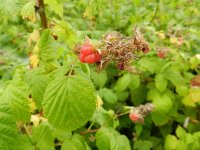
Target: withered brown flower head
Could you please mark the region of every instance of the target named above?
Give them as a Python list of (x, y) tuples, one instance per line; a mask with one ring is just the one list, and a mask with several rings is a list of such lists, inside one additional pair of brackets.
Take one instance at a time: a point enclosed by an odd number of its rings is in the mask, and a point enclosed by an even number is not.
[[(113, 32), (106, 35), (102, 40), (97, 49), (100, 50), (101, 59), (100, 63), (97, 63), (97, 71), (100, 71), (108, 65), (109, 63), (114, 62), (119, 70), (124, 70), (133, 71), (131, 64), (134, 60), (138, 58), (137, 56), (140, 51), (142, 51), (145, 53), (149, 51), (150, 49), (148, 44), (143, 37), (143, 36), (137, 28), (136, 30), (135, 28), (134, 33), (131, 37), (126, 37), (121, 34), (117, 32)], [(80, 45), (77, 45), (74, 50), (75, 53), (78, 54), (80, 49)]]

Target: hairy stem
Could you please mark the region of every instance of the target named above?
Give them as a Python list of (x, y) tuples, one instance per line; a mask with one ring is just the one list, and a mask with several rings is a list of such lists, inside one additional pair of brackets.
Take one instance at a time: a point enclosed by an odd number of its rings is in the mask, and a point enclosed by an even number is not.
[(45, 11), (44, 1), (42, 0), (36, 0), (36, 7), (38, 13), (39, 13), (41, 20), (43, 30), (44, 29), (48, 28), (47, 21), (47, 19)]

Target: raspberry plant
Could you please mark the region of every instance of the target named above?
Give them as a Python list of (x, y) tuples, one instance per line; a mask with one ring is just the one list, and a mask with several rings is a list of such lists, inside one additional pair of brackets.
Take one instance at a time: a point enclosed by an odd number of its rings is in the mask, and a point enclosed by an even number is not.
[[(198, 20), (199, 14), (199, 1), (158, 1), (148, 0), (147, 2), (126, 0), (107, 1), (103, 0), (62, 1), (58, 0), (0, 0), (1, 23), (0, 30), (1, 47), (0, 54), (0, 149), (5, 150), (69, 150), (87, 150), (91, 149), (106, 150), (128, 150), (132, 149), (147, 150), (151, 149), (168, 150), (191, 149), (196, 150), (200, 149), (199, 117), (200, 88), (199, 79), (200, 69)], [(177, 14), (177, 8), (181, 12)]]

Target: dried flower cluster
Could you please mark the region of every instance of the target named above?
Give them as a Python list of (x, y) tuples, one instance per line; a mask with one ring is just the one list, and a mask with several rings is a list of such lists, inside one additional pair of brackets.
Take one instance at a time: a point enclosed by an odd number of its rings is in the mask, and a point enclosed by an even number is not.
[[(137, 54), (141, 51), (145, 53), (147, 53), (150, 49), (148, 44), (145, 40), (142, 35), (137, 28), (134, 31), (134, 35), (130, 37), (126, 37), (121, 34), (117, 32), (110, 33), (105, 36), (101, 42), (98, 47), (96, 47), (99, 51), (101, 58), (100, 62), (95, 64), (97, 64), (97, 71), (100, 71), (108, 65), (109, 63), (114, 62), (119, 70), (124, 70), (133, 71), (133, 67), (132, 69), (131, 64), (136, 58), (137, 60)], [(80, 45), (77, 45), (74, 50), (74, 52), (78, 55), (80, 51)]]
[(146, 103), (145, 105), (140, 105), (137, 107), (133, 107), (130, 111), (129, 118), (134, 122), (138, 122), (143, 123), (144, 121), (144, 117), (146, 117), (149, 113), (153, 111), (155, 107), (154, 106), (154, 105), (150, 103)]

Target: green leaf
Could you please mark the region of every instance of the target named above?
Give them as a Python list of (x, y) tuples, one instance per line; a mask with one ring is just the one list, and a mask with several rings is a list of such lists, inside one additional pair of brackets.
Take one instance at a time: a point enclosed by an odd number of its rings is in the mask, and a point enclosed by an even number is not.
[(186, 96), (187, 95), (189, 91), (189, 87), (185, 85), (181, 85), (176, 87), (176, 92), (181, 96)]
[(141, 59), (138, 61), (138, 63), (142, 70), (143, 68), (144, 72), (146, 70), (150, 72), (152, 74), (160, 71), (160, 67), (161, 69), (163, 65), (163, 63), (160, 59), (153, 57), (145, 57)]
[(159, 99), (161, 96), (160, 92), (155, 88), (151, 88), (148, 92), (147, 95), (147, 99), (153, 101), (155, 99)]
[(165, 77), (174, 85), (177, 87), (184, 84), (185, 82), (185, 81), (180, 72), (178, 69), (178, 65), (176, 69), (176, 67), (171, 67), (166, 70), (165, 70), (164, 74), (165, 72)]
[(117, 91), (121, 92), (125, 90), (126, 90), (126, 89), (130, 83), (131, 81), (131, 75), (129, 74), (124, 74), (123, 76), (118, 79), (114, 89)]
[(73, 136), (65, 140), (62, 146), (61, 150), (90, 150), (90, 148), (86, 142), (84, 138), (85, 137), (80, 136), (82, 135), (74, 134)]
[(26, 84), (27, 82), (31, 91), (31, 95), (36, 104), (37, 107), (40, 108), (42, 107), (42, 104), (44, 93), (48, 84), (50, 81), (50, 77), (49, 77), (42, 72), (43, 71), (37, 70), (32, 70), (28, 72), (27, 72), (25, 76), (25, 78)]
[(14, 14), (16, 15), (20, 10), (21, 6), (23, 5), (25, 0), (20, 0), (22, 1), (16, 0), (0, 0), (0, 14), (2, 18), (10, 17)]
[(96, 133), (95, 138), (96, 136), (96, 144), (99, 150), (131, 150), (128, 138), (126, 136), (122, 135), (120, 135), (120, 133), (115, 130), (111, 128), (102, 128)]
[(184, 141), (180, 140), (178, 140), (176, 148), (178, 150), (188, 150), (188, 146)]
[(105, 86), (104, 85), (106, 84), (108, 78), (107, 77), (106, 71), (104, 70), (99, 73), (95, 72), (97, 71), (93, 69), (91, 72), (91, 79), (93, 80), (94, 84), (101, 88)]
[(63, 5), (64, 1), (62, 0), (44, 0), (44, 3), (49, 5), (49, 6), (51, 9), (52, 10), (62, 18), (63, 18)]
[(59, 77), (54, 80), (48, 85), (44, 95), (44, 102), (43, 100), (44, 112), (45, 116), (48, 120), (55, 128), (67, 131), (72, 131), (85, 124), (92, 116), (96, 107), (96, 95), (93, 87), (90, 81), (87, 79), (83, 77), (76, 75), (72, 76), (66, 76), (61, 78)]
[(29, 93), (28, 86), (25, 82), (21, 81), (21, 79), (13, 79), (10, 84), (6, 87), (1, 98), (2, 100), (2, 102), (4, 102), (8, 104), (13, 112), (14, 112), (15, 118), (20, 121), (29, 121), (30, 117), (28, 95), (29, 97)]
[(133, 104), (137, 106), (138, 105), (145, 101), (146, 98), (147, 90), (146, 86), (142, 85), (140, 87), (134, 90), (131, 90), (131, 100)]
[(35, 0), (31, 0), (29, 1), (23, 6), (21, 10), (21, 14), (23, 19), (27, 19), (33, 22), (37, 21), (36, 20), (36, 16), (35, 7), (34, 8), (35, 4)]
[(176, 134), (178, 138), (183, 139), (184, 139), (186, 135), (186, 131), (180, 126), (178, 126), (176, 130)]
[(129, 95), (129, 91), (125, 91), (121, 92), (117, 92), (116, 95), (119, 101), (123, 102), (128, 99)]
[(11, 109), (10, 111), (8, 104), (2, 103), (1, 98), (0, 100), (0, 131), (0, 149), (3, 150), (15, 150), (15, 145), (17, 141), (17, 130), (15, 121), (12, 115)]
[(185, 141), (189, 146), (189, 144), (193, 144), (195, 142), (195, 138), (191, 135), (193, 134), (187, 133), (186, 133), (185, 137)]
[(76, 44), (81, 41), (84, 37), (81, 38), (81, 32), (80, 32), (72, 27), (68, 22), (60, 21), (55, 21), (58, 23), (54, 26), (53, 31), (53, 33), (58, 36), (58, 41), (65, 42), (66, 42), (66, 43), (68, 47), (68, 48), (73, 49)]
[(57, 46), (54, 41), (52, 36), (51, 35), (50, 31), (51, 30), (45, 29), (42, 33), (41, 37), (38, 43), (38, 47), (39, 49), (38, 51), (40, 60), (46, 62), (46, 61), (50, 61), (55, 60), (57, 55), (57, 51), (56, 51)]
[(46, 122), (42, 122), (40, 125), (34, 128), (33, 129), (32, 137), (32, 141), (36, 146), (37, 144), (37, 147), (45, 149), (45, 148), (51, 150), (49, 149), (54, 149), (54, 138), (52, 134), (53, 130), (50, 125)]
[(164, 146), (165, 150), (176, 150), (176, 149), (178, 142), (177, 138), (173, 135), (170, 135), (170, 134), (166, 136), (165, 141), (165, 145)]
[(132, 90), (137, 89), (140, 85), (140, 76), (138, 75), (132, 75), (131, 78), (131, 80), (129, 84), (129, 88)]
[(172, 101), (168, 95), (164, 94), (163, 96), (157, 99), (154, 99), (153, 103), (155, 107), (155, 111), (163, 113), (167, 113), (171, 111), (169, 110), (171, 110), (173, 105)]
[(104, 89), (100, 89), (98, 93), (101, 97), (102, 98), (107, 102), (113, 104), (117, 103), (117, 97), (113, 91), (111, 89), (103, 88)]
[(30, 138), (27, 134), (24, 134), (20, 135), (18, 139), (21, 139), (19, 140), (18, 141), (15, 147), (15, 150), (35, 150), (35, 145), (32, 144)]
[(169, 115), (167, 114), (155, 111), (156, 112), (152, 112), (151, 114), (153, 122), (158, 126), (161, 126), (166, 124), (167, 122), (168, 124), (169, 119)]
[(116, 116), (113, 110), (108, 110), (110, 111), (105, 110), (103, 107), (99, 107), (95, 112), (93, 116), (93, 120), (102, 126), (107, 127), (111, 127), (116, 128), (119, 124), (119, 122), (116, 118), (115, 120)]
[(155, 110), (151, 113), (152, 117), (153, 120), (156, 125), (163, 125), (167, 123), (169, 118), (169, 114), (172, 109), (173, 103), (170, 97), (166, 94), (162, 95), (164, 96), (155, 97), (157, 98), (153, 100), (153, 103), (155, 107)]
[(155, 79), (155, 87), (161, 92), (165, 91), (165, 90), (167, 86), (167, 80), (165, 79), (165, 75), (164, 75), (160, 73), (158, 74), (156, 74)]
[(200, 101), (200, 88), (192, 88), (189, 90), (189, 94), (182, 99), (182, 103), (187, 106), (190, 106), (195, 107), (197, 102), (198, 104)]
[(134, 149), (143, 150), (149, 150), (153, 147), (153, 143), (151, 141), (145, 140), (138, 140), (134, 142)]

